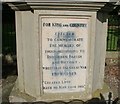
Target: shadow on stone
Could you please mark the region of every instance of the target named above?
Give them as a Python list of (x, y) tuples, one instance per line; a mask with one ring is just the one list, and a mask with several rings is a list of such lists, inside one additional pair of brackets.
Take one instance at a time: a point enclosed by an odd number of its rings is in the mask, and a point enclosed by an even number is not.
[[(41, 102), (43, 101), (39, 102), (34, 102), (29, 104), (49, 104), (46, 102)], [(22, 102), (22, 104), (23, 104), (23, 103)], [(24, 102), (24, 104), (25, 104), (25, 103)]]
[(78, 100), (73, 100), (68, 103), (69, 104), (84, 104), (84, 101), (80, 100), (76, 99)]
[(62, 101), (54, 101), (52, 102), (48, 104), (66, 104), (66, 102)]

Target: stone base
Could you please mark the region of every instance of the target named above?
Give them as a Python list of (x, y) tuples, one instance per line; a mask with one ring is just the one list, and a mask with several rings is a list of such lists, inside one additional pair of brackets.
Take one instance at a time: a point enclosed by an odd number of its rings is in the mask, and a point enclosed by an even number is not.
[[(96, 90), (93, 94), (93, 98), (94, 97), (100, 98), (100, 93), (104, 96), (105, 100), (108, 100), (109, 91), (110, 92), (113, 94), (113, 92), (110, 88), (105, 82), (102, 89), (100, 89)], [(113, 98), (113, 96), (112, 94), (112, 98)], [(114, 99), (110, 99), (112, 100)]]
[[(17, 82), (16, 80), (15, 86), (13, 88), (9, 97), (9, 102), (35, 102), (39, 100), (35, 100), (37, 99), (33, 97), (19, 91), (19, 89), (17, 87)], [(108, 101), (108, 96), (109, 92), (112, 92), (109, 87), (105, 84), (104, 83), (103, 89), (99, 89), (94, 92), (93, 94), (93, 98), (97, 98), (95, 97), (100, 98), (100, 93), (102, 93), (106, 101), (107, 99)]]
[(16, 81), (15, 85), (12, 90), (9, 97), (9, 102), (35, 102), (37, 100), (35, 98), (24, 93), (20, 92), (18, 88), (17, 87), (17, 81)]

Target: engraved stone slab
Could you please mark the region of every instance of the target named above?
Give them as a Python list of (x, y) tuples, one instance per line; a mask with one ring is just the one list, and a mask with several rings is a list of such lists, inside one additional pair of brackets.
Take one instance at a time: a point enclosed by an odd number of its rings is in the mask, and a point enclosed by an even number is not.
[(41, 37), (40, 37), (42, 41), (41, 43), (41, 47), (42, 67), (42, 72), (43, 84), (42, 82), (43, 92), (46, 93), (55, 93), (76, 92), (85, 91), (86, 83), (86, 78), (87, 72), (89, 65), (88, 61), (89, 55), (88, 51), (89, 49), (88, 45), (89, 41), (88, 39), (89, 33), (88, 35), (89, 25), (89, 19), (85, 18), (72, 17), (68, 17), (64, 16), (65, 17), (55, 16), (50, 17), (44, 16), (46, 17), (42, 17), (41, 22)]

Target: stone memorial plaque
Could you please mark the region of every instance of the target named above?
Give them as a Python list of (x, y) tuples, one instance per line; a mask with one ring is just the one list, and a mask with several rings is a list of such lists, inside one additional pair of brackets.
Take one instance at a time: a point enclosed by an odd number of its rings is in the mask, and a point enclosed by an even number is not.
[(42, 17), (41, 20), (41, 41), (42, 39), (41, 46), (42, 68), (42, 75), (43, 79), (42, 80), (43, 92), (46, 93), (59, 93), (78, 92), (85, 91), (86, 83), (86, 79), (88, 67), (89, 63), (88, 64), (89, 52), (88, 54), (89, 49), (88, 44), (89, 44), (88, 39), (89, 33), (88, 35), (89, 25), (89, 19), (85, 18), (72, 17), (68, 17), (64, 16), (65, 17)]

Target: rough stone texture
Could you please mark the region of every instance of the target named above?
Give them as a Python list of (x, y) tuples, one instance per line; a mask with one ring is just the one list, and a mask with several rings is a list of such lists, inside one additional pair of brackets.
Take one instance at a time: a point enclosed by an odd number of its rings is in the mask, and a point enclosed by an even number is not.
[(13, 75), (15, 76), (9, 76), (5, 79), (3, 79), (1, 84), (3, 85), (0, 85), (0, 89), (2, 89), (2, 102), (8, 102), (9, 100), (8, 96), (9, 96), (14, 85), (15, 79), (16, 81), (17, 76)]
[(16, 85), (17, 82), (16, 80), (15, 85), (12, 90), (9, 96), (9, 102), (33, 102), (37, 100), (35, 98), (28, 95), (19, 91), (20, 90), (16, 87), (17, 83)]
[(93, 98), (100, 98), (100, 93), (103, 95), (105, 100), (109, 100), (108, 99), (109, 92), (113, 92), (112, 91), (109, 86), (105, 83), (104, 84), (102, 89), (100, 89), (96, 90), (93, 94)]

